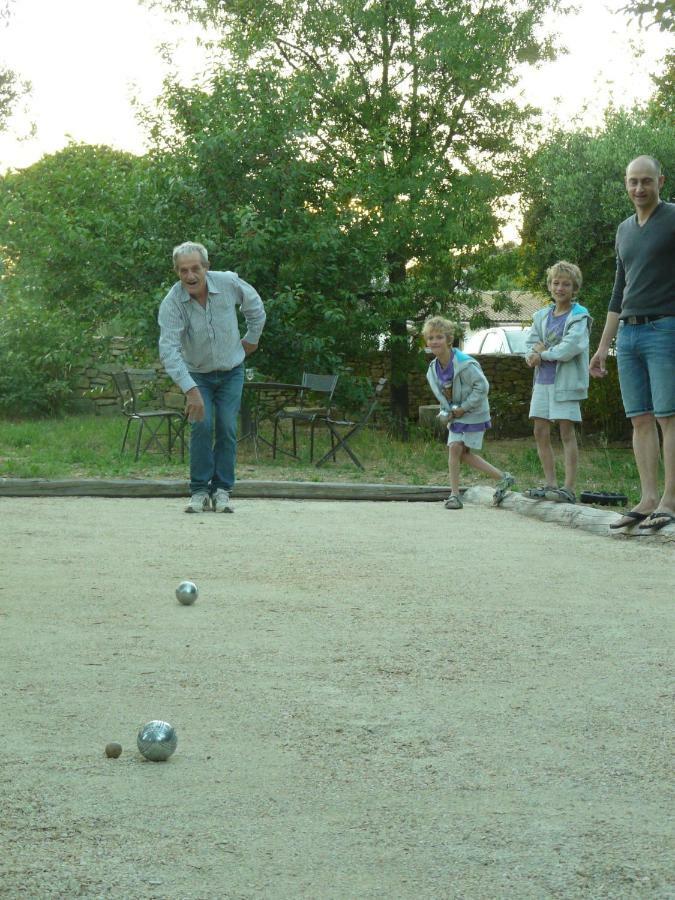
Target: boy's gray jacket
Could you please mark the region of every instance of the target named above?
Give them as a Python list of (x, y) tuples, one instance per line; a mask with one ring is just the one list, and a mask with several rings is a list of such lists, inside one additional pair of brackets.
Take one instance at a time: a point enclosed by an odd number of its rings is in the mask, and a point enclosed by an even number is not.
[[(592, 320), (588, 310), (576, 301), (572, 306), (564, 327), (562, 338), (558, 344), (544, 350), (541, 354), (542, 360), (557, 362), (554, 384), (554, 400), (559, 401), (572, 401), (584, 399), (588, 396), (589, 376), (589, 343)], [(545, 329), (548, 313), (556, 304), (552, 304), (534, 313), (532, 325), (526, 337), (526, 344), (529, 353), (538, 341), (545, 343)]]
[[(489, 384), (479, 364), (474, 358), (459, 350), (453, 350), (453, 359), (454, 371), (452, 395), (452, 405), (461, 406), (465, 411), (465, 415), (456, 421), (468, 424), (474, 424), (486, 422), (490, 417), (490, 412), (488, 400)], [(450, 412), (451, 404), (443, 394), (442, 385), (436, 374), (436, 362), (434, 358), (428, 368), (426, 377), (431, 389), (441, 405), (441, 409)]]

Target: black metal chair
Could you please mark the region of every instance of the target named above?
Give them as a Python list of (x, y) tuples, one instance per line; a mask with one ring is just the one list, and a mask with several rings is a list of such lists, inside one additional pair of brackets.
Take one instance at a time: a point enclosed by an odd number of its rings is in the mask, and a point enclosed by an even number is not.
[(365, 408), (363, 416), (357, 420), (337, 420), (327, 417), (321, 420), (321, 424), (325, 425), (329, 430), (331, 439), (331, 448), (317, 461), (316, 466), (321, 466), (331, 457), (335, 462), (337, 450), (344, 450), (357, 467), (364, 471), (364, 467), (348, 443), (369, 423), (380, 402), (387, 379), (383, 377), (378, 380), (371, 399)]
[[(138, 428), (135, 445), (135, 459), (138, 460), (140, 455), (153, 446), (170, 457), (177, 442), (180, 448), (181, 460), (185, 460), (184, 432), (187, 421), (184, 413), (174, 409), (142, 409), (130, 373), (125, 370), (110, 374), (120, 398), (122, 412), (127, 422), (120, 453), (124, 453), (132, 422), (137, 422)], [(141, 447), (144, 429), (147, 428), (148, 434), (145, 444)], [(166, 423), (166, 434), (162, 434), (162, 428)]]
[[(297, 406), (285, 407), (277, 411), (273, 417), (274, 424), (272, 446), (272, 456), (276, 459), (278, 436), (283, 421), (290, 421), (292, 429), (292, 456), (297, 457), (296, 424), (301, 423), (309, 424), (310, 429), (310, 461), (313, 461), (314, 445), (314, 431), (317, 424), (326, 419), (330, 415), (332, 402), (339, 375), (325, 375), (310, 373), (303, 373)], [(316, 401), (321, 401), (318, 406)]]

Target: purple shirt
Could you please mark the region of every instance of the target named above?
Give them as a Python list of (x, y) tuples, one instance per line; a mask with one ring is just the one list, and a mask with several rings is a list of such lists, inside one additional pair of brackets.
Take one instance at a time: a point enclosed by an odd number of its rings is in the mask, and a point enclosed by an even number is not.
[[(558, 316), (553, 315), (554, 311), (553, 307), (549, 312), (546, 321), (544, 333), (544, 343), (547, 350), (561, 342), (565, 325), (570, 311)], [(535, 383), (549, 385), (554, 383), (557, 365), (557, 361), (541, 360), (535, 375)]]
[(449, 389), (451, 389), (454, 376), (454, 365), (453, 356), (451, 352), (449, 361), (446, 367), (443, 367), (437, 358), (435, 362), (436, 366), (436, 374), (441, 384), (444, 391), (447, 395)]

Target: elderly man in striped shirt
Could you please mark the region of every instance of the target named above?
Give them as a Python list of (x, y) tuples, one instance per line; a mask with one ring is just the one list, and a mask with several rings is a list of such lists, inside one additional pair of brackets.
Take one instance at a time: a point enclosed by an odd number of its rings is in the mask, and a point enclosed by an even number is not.
[[(158, 318), (160, 329), (159, 349), (161, 361), (169, 375), (185, 394), (187, 419), (191, 424), (190, 455), (190, 501), (185, 512), (232, 512), (229, 497), (235, 478), (237, 422), (244, 380), (244, 358), (256, 350), (266, 318), (262, 300), (254, 288), (233, 272), (210, 271), (207, 249), (199, 243), (186, 242), (173, 249), (173, 263), (179, 279), (160, 304)], [(236, 307), (241, 308), (247, 327), (246, 335), (241, 339)]]

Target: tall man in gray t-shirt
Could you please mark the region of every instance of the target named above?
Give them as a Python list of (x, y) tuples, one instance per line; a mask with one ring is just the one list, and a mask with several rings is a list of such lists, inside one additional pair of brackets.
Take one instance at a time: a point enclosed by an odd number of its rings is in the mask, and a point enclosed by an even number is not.
[[(595, 378), (606, 375), (605, 363), (612, 340), (617, 337), (617, 360), (623, 405), (633, 427), (633, 448), (641, 485), (641, 497), (639, 503), (609, 528), (623, 528), (639, 524), (641, 533), (651, 533), (675, 521), (675, 204), (662, 202), (659, 195), (664, 182), (659, 162), (650, 156), (639, 156), (628, 165), (625, 178), (626, 190), (637, 212), (619, 225), (616, 238), (616, 276), (605, 325), (597, 351), (590, 362), (590, 372)], [(662, 432), (665, 479), (664, 493), (659, 497), (658, 481), (659, 438), (657, 423)]]

